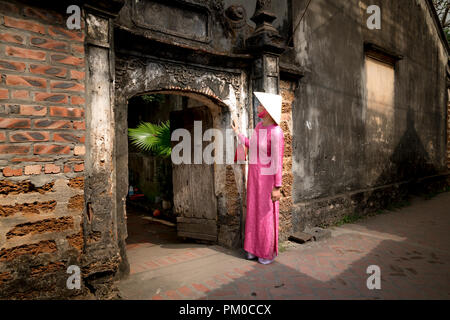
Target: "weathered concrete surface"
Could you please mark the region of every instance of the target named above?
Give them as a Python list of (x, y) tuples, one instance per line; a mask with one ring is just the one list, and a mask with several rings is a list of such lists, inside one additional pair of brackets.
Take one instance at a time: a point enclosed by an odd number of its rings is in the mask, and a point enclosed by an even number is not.
[[(425, 0), (404, 2), (400, 5), (393, 1), (360, 2), (314, 0), (294, 36), (294, 49), (281, 58), (282, 62), (289, 57), (307, 71), (295, 93), (296, 97), (293, 108), (293, 169), (294, 179), (293, 202), (298, 205), (333, 198), (343, 199), (356, 192), (363, 192), (367, 189), (386, 186), (386, 192), (377, 201), (382, 201), (382, 197), (389, 197), (390, 184), (444, 173), (446, 169), (446, 67), (448, 56)], [(368, 100), (367, 86), (371, 79), (367, 79), (364, 55), (364, 43), (372, 43), (404, 57), (395, 64), (394, 85), (388, 88), (393, 95), (381, 105)], [(307, 218), (312, 212), (297, 212), (298, 222), (304, 224), (295, 226), (300, 229), (307, 224), (327, 223), (350, 211), (352, 207), (338, 202), (322, 219)], [(369, 15), (365, 11), (369, 4), (378, 4), (382, 9), (381, 30), (369, 30), (365, 24)], [(304, 11), (307, 1), (293, 2), (294, 18)], [(336, 214), (336, 205), (346, 208)], [(322, 210), (316, 207), (314, 211)]]
[[(446, 192), (428, 200), (413, 198), (410, 206), (361, 220), (356, 223), (330, 228), (333, 237), (317, 242), (309, 242), (303, 245), (288, 243), (287, 250), (281, 253), (271, 265), (262, 265), (254, 261), (245, 260), (243, 252), (230, 250), (215, 246), (175, 243), (168, 228), (158, 232), (158, 226), (147, 226), (147, 233), (137, 232), (142, 236), (128, 246), (132, 272), (129, 278), (118, 283), (122, 298), (129, 299), (323, 299), (450, 299), (450, 279), (448, 273), (450, 265), (450, 217), (447, 210), (450, 205), (450, 193)], [(369, 290), (366, 285), (369, 275), (365, 272), (369, 265), (379, 265), (381, 272), (381, 290)], [(140, 221), (133, 219), (135, 224)]]

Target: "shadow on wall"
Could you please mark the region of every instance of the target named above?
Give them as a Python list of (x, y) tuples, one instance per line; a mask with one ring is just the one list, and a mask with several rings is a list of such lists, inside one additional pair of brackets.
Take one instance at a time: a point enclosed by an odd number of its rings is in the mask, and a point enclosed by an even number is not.
[(374, 183), (373, 187), (383, 186), (383, 188), (372, 190), (367, 197), (364, 192), (358, 193), (351, 197), (357, 203), (356, 214), (360, 215), (382, 209), (396, 202), (401, 202), (406, 200), (412, 195), (416, 195), (431, 192), (441, 191), (446, 189), (450, 182), (443, 176), (439, 176), (440, 171), (434, 165), (415, 128), (414, 111), (410, 106), (407, 111), (406, 129), (399, 141), (383, 170)]
[(421, 177), (433, 175), (438, 173), (438, 171), (432, 163), (430, 158), (415, 128), (414, 117), (414, 110), (409, 106), (407, 113), (406, 129), (389, 160), (393, 165), (391, 169), (388, 169), (382, 172), (374, 185), (379, 185), (393, 182), (391, 180), (393, 176), (399, 181), (409, 180), (415, 177)]

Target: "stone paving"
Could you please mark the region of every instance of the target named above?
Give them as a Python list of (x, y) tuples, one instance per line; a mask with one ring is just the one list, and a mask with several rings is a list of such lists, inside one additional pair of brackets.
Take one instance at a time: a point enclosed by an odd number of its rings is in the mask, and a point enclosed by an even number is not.
[[(214, 245), (205, 245), (192, 242), (184, 242), (176, 238), (175, 228), (149, 222), (132, 213), (129, 218), (129, 236), (128, 252), (131, 268), (130, 276), (118, 283), (123, 299), (232, 299), (241, 300), (266, 299), (450, 299), (450, 193), (446, 192), (428, 200), (413, 198), (410, 206), (363, 219), (354, 223), (331, 228), (332, 238), (302, 244), (283, 242), (285, 248), (271, 265), (262, 265), (255, 261), (245, 260), (243, 250), (230, 250)], [(368, 290), (366, 283), (369, 276), (366, 272), (369, 265), (378, 265), (381, 271), (381, 290)]]

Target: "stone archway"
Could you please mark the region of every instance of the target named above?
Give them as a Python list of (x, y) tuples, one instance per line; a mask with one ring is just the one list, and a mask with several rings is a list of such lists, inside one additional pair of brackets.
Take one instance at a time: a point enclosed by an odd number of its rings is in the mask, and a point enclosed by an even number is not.
[[(247, 109), (249, 105), (247, 76), (243, 71), (217, 69), (151, 58), (116, 55), (115, 81), (114, 125), (115, 129), (114, 158), (116, 202), (116, 216), (119, 246), (123, 257), (126, 262), (125, 241), (127, 235), (125, 203), (128, 183), (127, 126), (128, 99), (138, 94), (149, 93), (159, 93), (183, 95), (202, 101), (210, 109), (213, 120), (213, 127), (220, 130), (229, 129), (231, 115), (235, 116), (241, 124), (241, 128), (249, 127), (249, 113)], [(245, 212), (245, 166), (239, 165), (214, 164), (214, 190), (217, 202), (217, 210), (218, 244), (228, 247), (242, 247), (242, 229)], [(123, 265), (121, 269), (126, 272), (127, 265)]]

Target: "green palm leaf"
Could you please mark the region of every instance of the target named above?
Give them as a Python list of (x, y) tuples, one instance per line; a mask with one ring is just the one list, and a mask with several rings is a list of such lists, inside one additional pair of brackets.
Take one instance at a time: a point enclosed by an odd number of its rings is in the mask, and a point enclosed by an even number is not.
[(171, 152), (170, 127), (170, 121), (168, 120), (159, 124), (154, 124), (147, 122), (141, 122), (137, 128), (128, 128), (128, 134), (132, 144), (136, 146), (140, 150), (153, 153), (157, 156), (166, 157), (170, 156)]

